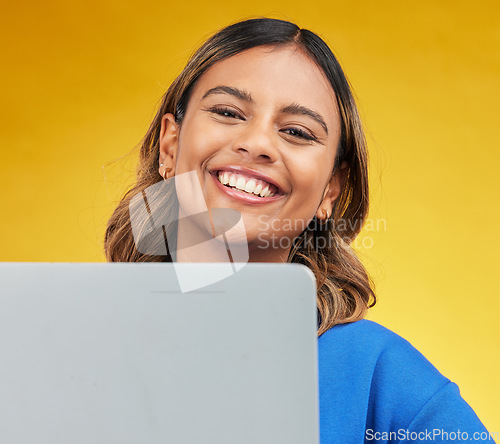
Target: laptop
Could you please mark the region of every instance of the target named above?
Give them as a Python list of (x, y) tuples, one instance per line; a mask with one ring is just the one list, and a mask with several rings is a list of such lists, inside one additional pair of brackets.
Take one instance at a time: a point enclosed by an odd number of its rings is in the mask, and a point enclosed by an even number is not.
[(290, 444), (319, 443), (316, 288), (313, 274), (307, 267), (297, 264), (247, 264), (231, 275), (209, 285), (199, 285), (194, 291), (182, 292), (175, 274), (181, 271), (205, 282), (206, 275), (225, 275), (226, 264), (164, 263), (0, 263), (0, 442), (22, 444), (166, 444)]

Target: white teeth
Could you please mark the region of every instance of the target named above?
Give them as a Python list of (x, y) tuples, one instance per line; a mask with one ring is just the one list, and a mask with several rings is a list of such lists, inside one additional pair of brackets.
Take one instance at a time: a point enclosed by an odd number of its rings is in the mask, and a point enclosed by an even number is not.
[(248, 181), (244, 189), (244, 191), (248, 192), (249, 193), (253, 193), (254, 189), (256, 185), (256, 181), (252, 179), (249, 181)]
[(236, 185), (235, 185), (237, 189), (244, 190), (245, 188), (246, 182), (244, 178), (239, 177), (237, 180)]
[(260, 180), (252, 179), (247, 178), (242, 176), (225, 171), (220, 171), (218, 174), (218, 179), (223, 185), (227, 185), (236, 189), (265, 198), (265, 197), (274, 196), (275, 194), (270, 192), (271, 185), (264, 182)]
[(260, 192), (260, 196), (262, 197), (266, 197), (270, 194), (269, 191), (269, 186), (267, 186)]
[(228, 173), (226, 172), (222, 173), (219, 173), (219, 175), (218, 177), (220, 182), (225, 185), (229, 183), (229, 180)]

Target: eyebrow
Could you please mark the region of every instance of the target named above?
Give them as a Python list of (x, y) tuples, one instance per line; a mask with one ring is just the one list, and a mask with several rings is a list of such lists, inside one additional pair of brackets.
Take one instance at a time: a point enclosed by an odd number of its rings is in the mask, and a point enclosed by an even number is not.
[(250, 94), (246, 92), (236, 88), (227, 86), (218, 86), (213, 88), (212, 88), (205, 93), (202, 99), (203, 99), (210, 95), (217, 94), (224, 94), (224, 93), (232, 95), (245, 102), (252, 103), (254, 102)]
[[(328, 128), (324, 120), (320, 114), (304, 106), (295, 103), (281, 109), (281, 113), (286, 114), (309, 116), (320, 124), (326, 133), (328, 135)], [(247, 103), (254, 103), (251, 94), (237, 88), (226, 86), (218, 86), (208, 90), (201, 99), (203, 99), (211, 95), (218, 94), (229, 94)]]
[(308, 108), (298, 104), (292, 104), (282, 109), (281, 112), (285, 114), (304, 115), (311, 117), (319, 123), (328, 135), (328, 128), (324, 120), (320, 114)]

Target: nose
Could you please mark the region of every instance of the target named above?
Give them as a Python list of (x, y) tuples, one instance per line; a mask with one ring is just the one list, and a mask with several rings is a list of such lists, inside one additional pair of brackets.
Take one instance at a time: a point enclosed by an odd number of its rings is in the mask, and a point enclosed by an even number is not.
[(274, 126), (272, 122), (261, 119), (253, 119), (245, 125), (238, 134), (233, 143), (233, 149), (236, 151), (248, 161), (270, 163), (276, 162), (279, 158), (278, 141), (276, 137)]

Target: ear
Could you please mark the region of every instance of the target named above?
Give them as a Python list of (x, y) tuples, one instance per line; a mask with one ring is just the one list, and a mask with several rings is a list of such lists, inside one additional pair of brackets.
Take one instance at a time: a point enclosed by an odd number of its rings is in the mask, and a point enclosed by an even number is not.
[(332, 214), (334, 204), (343, 189), (348, 170), (348, 165), (346, 161), (343, 161), (339, 167), (335, 169), (325, 189), (322, 200), (316, 213), (316, 217), (321, 220), (327, 220)]
[(169, 171), (168, 175), (172, 178), (175, 173), (175, 169), (179, 138), (179, 126), (175, 120), (175, 117), (170, 113), (166, 113), (161, 120), (161, 128), (159, 142), (159, 165), (164, 164), (159, 169), (160, 176), (164, 176), (165, 170)]

